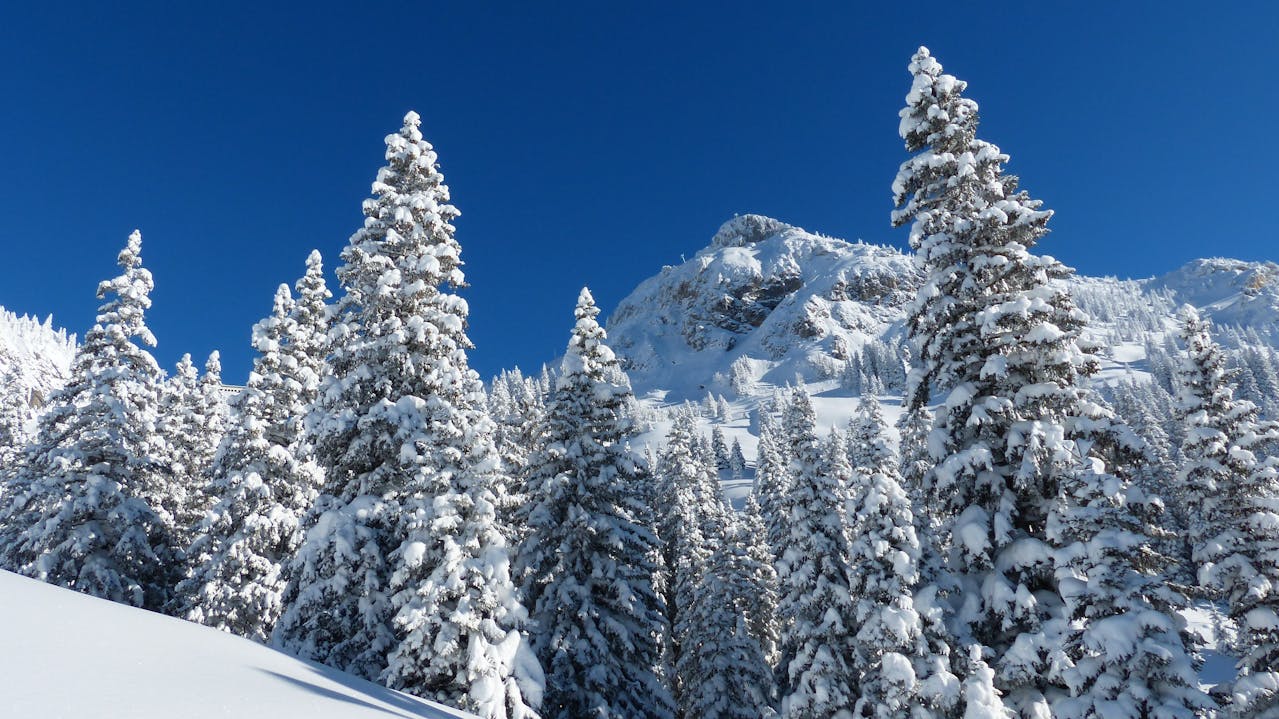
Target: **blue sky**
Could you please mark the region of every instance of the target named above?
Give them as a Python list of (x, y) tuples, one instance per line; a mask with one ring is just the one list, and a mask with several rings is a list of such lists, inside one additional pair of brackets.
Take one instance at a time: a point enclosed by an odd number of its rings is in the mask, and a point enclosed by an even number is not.
[(912, 50), (925, 43), (982, 107), (982, 135), (1009, 153), (1025, 188), (1057, 212), (1041, 249), (1090, 274), (1149, 277), (1203, 255), (1279, 260), (1274, 174), (1279, 148), (1272, 138), (1279, 106), (1273, 70), (1279, 38), (1279, 3), (1086, 3), (1011, 5), (984, 3), (525, 3), (219, 3), (62, 3), (8, 3), (0, 12), (0, 234), (0, 306), (45, 316), (79, 334), (93, 322), (96, 282), (113, 274), (115, 254), (135, 226), (144, 232), (144, 260), (157, 278), (150, 323), (160, 341), (156, 356), (167, 369), (185, 352), (223, 351), (229, 381), (243, 381), (250, 363), (249, 327), (270, 309), (274, 286), (300, 276), (309, 249), (320, 248), (331, 274), (382, 159), (382, 139), (410, 108), (419, 112), (462, 215), (457, 224), (470, 287), (472, 364), (486, 377), (506, 366), (534, 369), (563, 351), (578, 287), (589, 284), (606, 313), (640, 281), (703, 246), (720, 223), (735, 213), (759, 212), (832, 236), (903, 245), (906, 232), (889, 227), (890, 183), (905, 154), (895, 132)]

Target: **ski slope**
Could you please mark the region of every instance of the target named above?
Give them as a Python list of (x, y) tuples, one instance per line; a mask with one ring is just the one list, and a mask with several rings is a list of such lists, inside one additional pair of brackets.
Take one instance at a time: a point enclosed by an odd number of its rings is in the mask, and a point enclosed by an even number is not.
[(64, 719), (396, 719), (466, 717), (473, 716), (399, 693), (318, 664), (305, 662), (241, 638), (188, 622), (94, 598), (0, 570), (0, 717)]

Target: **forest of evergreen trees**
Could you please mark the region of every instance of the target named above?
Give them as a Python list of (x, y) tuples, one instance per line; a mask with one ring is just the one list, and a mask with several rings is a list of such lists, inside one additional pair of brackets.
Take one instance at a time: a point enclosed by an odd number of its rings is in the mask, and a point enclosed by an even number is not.
[[(849, 358), (841, 383), (861, 396), (849, 426), (820, 435), (810, 396), (796, 386), (761, 409), (753, 492), (736, 512), (721, 493), (721, 473), (742, 478), (749, 468), (740, 444), (700, 432), (693, 407), (677, 407), (665, 442), (647, 454), (630, 443), (647, 420), (584, 288), (578, 298), (563, 363), (535, 378), (510, 370), (485, 386), (468, 364), (467, 310), (450, 194), (415, 112), (386, 141), (386, 160), (363, 207), (365, 221), (342, 253), (336, 303), (314, 252), (295, 286), (281, 285), (251, 337), (257, 355), (246, 387), (224, 402), (216, 353), (200, 373), (188, 356), (169, 374), (157, 367), (145, 318), (152, 284), (136, 231), (119, 255), (120, 274), (97, 288), (103, 303), (63, 386), (42, 402), (34, 436), (22, 432), (28, 406), (5, 406), (0, 417), (0, 566), (59, 586), (208, 625), (490, 719), (784, 719), (1072, 718), (1279, 718), (1279, 423), (1279, 360), (1263, 338), (1227, 327), (1216, 332), (1188, 305), (1178, 314), (1179, 336), (1146, 348), (1153, 381), (1130, 380), (1102, 394), (1089, 380), (1100, 368), (1085, 312), (1108, 314), (1115, 338), (1155, 325), (1155, 310), (1067, 292), (1068, 267), (1031, 251), (1053, 215), (1003, 170), (1009, 156), (977, 136), (977, 104), (923, 47), (909, 62), (913, 80), (899, 128), (909, 154), (893, 183), (893, 225), (905, 227), (926, 280), (908, 314), (905, 344), (870, 343)], [(1238, 678), (1207, 693), (1199, 688), (1197, 642), (1181, 614), (1194, 601), (1216, 602), (1233, 623)], [(904, 413), (890, 428), (876, 395), (903, 394)], [(707, 411), (727, 415), (727, 402), (710, 397)]]

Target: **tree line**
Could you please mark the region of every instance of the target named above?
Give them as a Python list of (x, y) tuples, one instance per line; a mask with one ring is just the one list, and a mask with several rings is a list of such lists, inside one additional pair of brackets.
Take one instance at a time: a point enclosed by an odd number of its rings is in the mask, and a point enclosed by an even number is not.
[[(488, 718), (810, 718), (1279, 716), (1279, 427), (1236, 393), (1242, 374), (1191, 307), (1179, 313), (1180, 346), (1159, 349), (1155, 385), (1124, 385), (1109, 404), (1093, 386), (1098, 348), (1082, 339), (1088, 322), (1062, 282), (1072, 270), (1032, 251), (1053, 215), (1003, 170), (1009, 156), (977, 136), (977, 104), (923, 47), (914, 56), (900, 133), (910, 154), (893, 182), (895, 226), (906, 226), (925, 281), (907, 315), (906, 351), (876, 343), (850, 358), (846, 381), (863, 395), (848, 426), (821, 437), (809, 395), (794, 387), (761, 410), (754, 488), (741, 511), (732, 510), (719, 488), (720, 471), (743, 474), (742, 448), (700, 433), (693, 409), (676, 410), (665, 442), (654, 451), (631, 446), (643, 414), (608, 340), (589, 289), (579, 294), (565, 356), (557, 372), (502, 374), (487, 390), (468, 364), (467, 309), (450, 193), (415, 112), (386, 141), (386, 159), (336, 272), (343, 294), (332, 304), (317, 252), (294, 287), (282, 285), (251, 338), (257, 353), (246, 387), (224, 403), (216, 354), (201, 376), (188, 356), (166, 377), (146, 348), (155, 342), (144, 321), (152, 285), (135, 231), (119, 256), (120, 274), (98, 286), (103, 304), (75, 359), (70, 379), (48, 399), (30, 440), (6, 447), (0, 503), (0, 562), (6, 568), (78, 591), (203, 623)], [(1194, 597), (1219, 602), (1237, 626), (1238, 678), (1209, 695), (1198, 687), (1196, 644), (1180, 614)], [(904, 410), (893, 432), (875, 395), (887, 385), (902, 389)], [(1271, 381), (1263, 354), (1246, 360), (1258, 387)], [(1165, 420), (1148, 408), (1162, 402), (1176, 419), (1176, 452)]]

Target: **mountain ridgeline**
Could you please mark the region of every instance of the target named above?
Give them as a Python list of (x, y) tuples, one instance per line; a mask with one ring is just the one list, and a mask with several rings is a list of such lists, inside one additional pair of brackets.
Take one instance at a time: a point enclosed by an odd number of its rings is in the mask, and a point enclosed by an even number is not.
[[(145, 316), (153, 284), (136, 230), (118, 256), (120, 275), (99, 284), (100, 310), (81, 347), (51, 326), (0, 313), (0, 569), (248, 637), (304, 659), (490, 719), (726, 719), (1211, 718), (1219, 706), (1240, 719), (1279, 717), (1279, 421), (1279, 265), (1208, 259), (1144, 281), (1086, 277), (1033, 250), (1052, 214), (1002, 170), (1010, 157), (977, 136), (977, 104), (922, 46), (909, 61), (912, 80), (898, 131), (910, 156), (893, 182), (895, 226), (908, 226), (915, 253), (826, 237), (757, 214), (731, 218), (691, 260), (662, 269), (618, 305), (605, 330), (589, 288), (580, 292), (563, 361), (532, 378), (512, 369), (485, 385), (469, 364), (465, 283), (450, 191), (414, 111), (385, 139), (386, 155), (336, 273), (342, 292), (329, 292), (318, 251), (307, 257), (305, 276), (277, 288), (271, 314), (253, 327), (254, 371), (228, 401), (216, 352), (200, 374), (188, 354), (167, 374), (155, 361)], [(1195, 611), (1223, 627), (1224, 645), (1185, 630)]]
[[(606, 329), (639, 397), (661, 397), (664, 401), (701, 400), (708, 392), (738, 399), (767, 396), (788, 383), (834, 383), (834, 389), (860, 395), (859, 378), (880, 375), (888, 391), (899, 390), (906, 358), (902, 350), (906, 309), (924, 280), (911, 255), (890, 247), (832, 238), (759, 215), (746, 214), (725, 221), (706, 246), (681, 265), (664, 267), (621, 301), (610, 317)], [(1146, 345), (1162, 346), (1183, 302), (1193, 305), (1215, 326), (1228, 348), (1250, 343), (1273, 348), (1279, 343), (1279, 265), (1224, 259), (1200, 259), (1164, 276), (1130, 281), (1077, 275), (1068, 281), (1070, 294), (1091, 319), (1089, 337), (1102, 346), (1101, 356), (1128, 372), (1147, 372)]]

